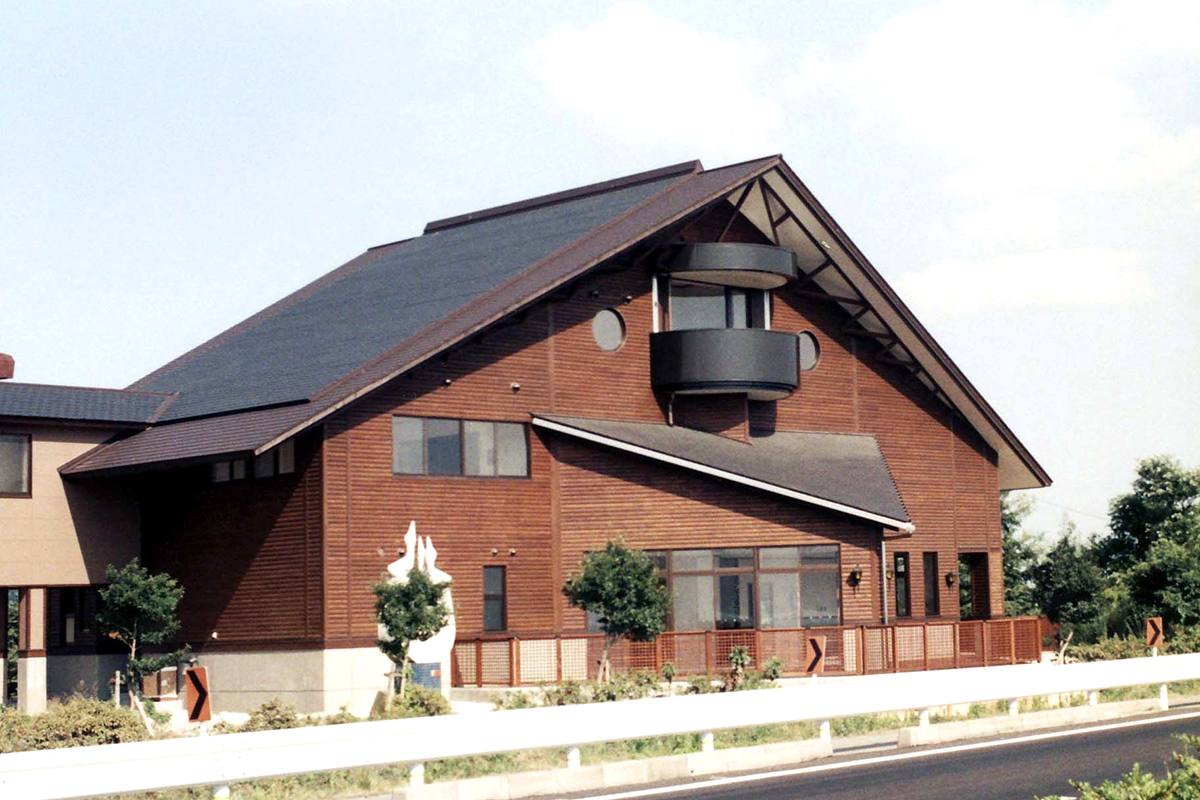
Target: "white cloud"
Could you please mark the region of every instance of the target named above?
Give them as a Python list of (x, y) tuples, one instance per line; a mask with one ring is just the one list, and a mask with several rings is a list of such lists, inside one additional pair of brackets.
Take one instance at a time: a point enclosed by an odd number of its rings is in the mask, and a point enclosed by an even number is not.
[(874, 114), (886, 113), (922, 141), (946, 156), (953, 169), (945, 185), (957, 194), (986, 198), (1021, 191), (1071, 191), (1135, 187), (1182, 180), (1186, 186), (1200, 180), (1200, 128), (1172, 130), (1152, 121), (1131, 67), (1161, 57), (1192, 65), (1200, 55), (1200, 2), (1118, 2), (1092, 14), (1061, 5), (1010, 0), (982, 3), (971, 0), (942, 0), (899, 16), (869, 39), (862, 51), (843, 58), (814, 49), (788, 84), (797, 93), (833, 88)]
[(1003, 243), (1008, 246), (1021, 246), (1046, 247), (1057, 243), (1061, 213), (1059, 204), (1046, 196), (1004, 196), (979, 209), (959, 214), (954, 220), (956, 229), (971, 241), (990, 244)]
[(978, 262), (951, 260), (935, 263), (924, 270), (905, 274), (896, 281), (896, 289), (918, 312), (973, 313), (983, 310), (999, 310), (1031, 307), (1112, 305), (1148, 299), (1151, 295), (1150, 279), (1140, 268), (1141, 258), (1135, 254), (1086, 247), (1005, 255)]
[(536, 43), (531, 53), (541, 77), (559, 100), (632, 145), (668, 143), (685, 146), (715, 158), (759, 155), (779, 149), (771, 147), (771, 133), (782, 126), (783, 113), (777, 104), (756, 89), (755, 73), (765, 64), (766, 52), (754, 44), (735, 42), (689, 28), (659, 15), (641, 3), (614, 4), (603, 19), (581, 30), (559, 29)]

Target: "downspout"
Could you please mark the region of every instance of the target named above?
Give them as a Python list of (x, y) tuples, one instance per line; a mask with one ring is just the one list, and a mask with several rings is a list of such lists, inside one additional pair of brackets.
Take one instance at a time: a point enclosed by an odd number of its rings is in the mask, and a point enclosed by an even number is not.
[(882, 530), (881, 532), (881, 575), (882, 615), (882, 620), (884, 625), (888, 624), (888, 610), (887, 577), (886, 543)]

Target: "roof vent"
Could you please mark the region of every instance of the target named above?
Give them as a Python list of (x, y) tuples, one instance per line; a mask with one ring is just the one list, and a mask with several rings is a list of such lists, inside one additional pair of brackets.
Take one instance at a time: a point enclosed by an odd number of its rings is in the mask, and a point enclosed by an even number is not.
[(14, 360), (12, 356), (0, 352), (0, 379), (12, 379), (14, 372)]

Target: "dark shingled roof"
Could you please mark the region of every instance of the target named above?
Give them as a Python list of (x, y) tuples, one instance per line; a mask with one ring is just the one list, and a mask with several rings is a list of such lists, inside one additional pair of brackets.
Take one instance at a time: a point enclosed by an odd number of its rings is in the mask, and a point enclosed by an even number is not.
[(163, 422), (308, 399), (330, 384), (355, 371), (467, 303), (486, 294), (539, 261), (607, 223), (679, 179), (681, 170), (663, 177), (522, 210), (511, 211), (453, 227), (442, 228), (413, 239), (376, 248), (136, 383), (130, 388), (180, 393), (180, 398), (163, 414)]
[(148, 424), (165, 404), (172, 399), (167, 393), (21, 383), (2, 381), (0, 385), (0, 417), (120, 423), (125, 424)]
[[(261, 393), (292, 394), (305, 381), (318, 387), (306, 402), (275, 408), (176, 421), (180, 416), (190, 417), (203, 402), (195, 400), (182, 415), (178, 410), (189, 390), (170, 404), (160, 426), (90, 452), (59, 470), (64, 474), (85, 474), (158, 467), (226, 454), (259, 452), (444, 349), (538, 298), (645, 237), (725, 195), (728, 191), (779, 163), (775, 156), (703, 172), (696, 162), (432, 224), (432, 232), (418, 239), (376, 248), (139, 381), (134, 387), (166, 386), (170, 375), (194, 375), (198, 387), (189, 391), (211, 396), (214, 404), (228, 382), (230, 392), (246, 396), (257, 391), (244, 376), (227, 371), (245, 369), (273, 388)], [(393, 307), (348, 291), (364, 280), (397, 303), (402, 303), (403, 294), (386, 288), (390, 280), (406, 286), (416, 282), (430, 291), (447, 286), (449, 274), (470, 287), (469, 268), (488, 271), (496, 254), (495, 226), (541, 225), (549, 214), (575, 238), (536, 261), (522, 264), (510, 278), (488, 290), (436, 301), (454, 307), (449, 313), (405, 305), (404, 314), (423, 321), (414, 334), (396, 333), (410, 328)], [(339, 361), (341, 346), (359, 336), (372, 340), (372, 349), (386, 344), (377, 328), (392, 325), (391, 345), (365, 364), (334, 370), (316, 361), (318, 357)], [(444, 270), (439, 259), (447, 256), (441, 245), (418, 251), (404, 250), (416, 241), (454, 235), (462, 251), (475, 253), (478, 260), (455, 262)], [(273, 351), (275, 355), (235, 368), (228, 360), (239, 350)], [(316, 308), (328, 328), (307, 329), (295, 308)], [(603, 204), (615, 215), (597, 223), (598, 191), (624, 199)], [(369, 301), (381, 307), (388, 320), (376, 320), (363, 309)], [(205, 375), (214, 363), (225, 364), (221, 372)], [(355, 277), (360, 270), (383, 270), (360, 279)], [(506, 234), (519, 245), (519, 228)], [(615, 213), (640, 194), (641, 200)], [(541, 247), (523, 256), (536, 258)], [(268, 341), (253, 343), (260, 334)], [(419, 261), (411, 253), (424, 253)]]
[(848, 508), (845, 513), (858, 511), (906, 524), (911, 521), (875, 438), (871, 435), (815, 432), (781, 432), (753, 437), (747, 442), (683, 427), (658, 424), (544, 414), (534, 414), (535, 426), (542, 420), (554, 424), (556, 432), (583, 437), (601, 444), (621, 443), (673, 459), (678, 466), (697, 465)]

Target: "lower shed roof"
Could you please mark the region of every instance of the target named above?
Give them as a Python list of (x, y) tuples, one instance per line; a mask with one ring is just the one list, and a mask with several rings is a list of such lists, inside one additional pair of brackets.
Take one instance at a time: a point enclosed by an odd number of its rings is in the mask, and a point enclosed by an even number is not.
[(743, 441), (679, 426), (546, 414), (533, 414), (534, 426), (797, 500), (908, 532), (915, 530), (875, 437), (863, 434), (811, 432), (777, 432)]

